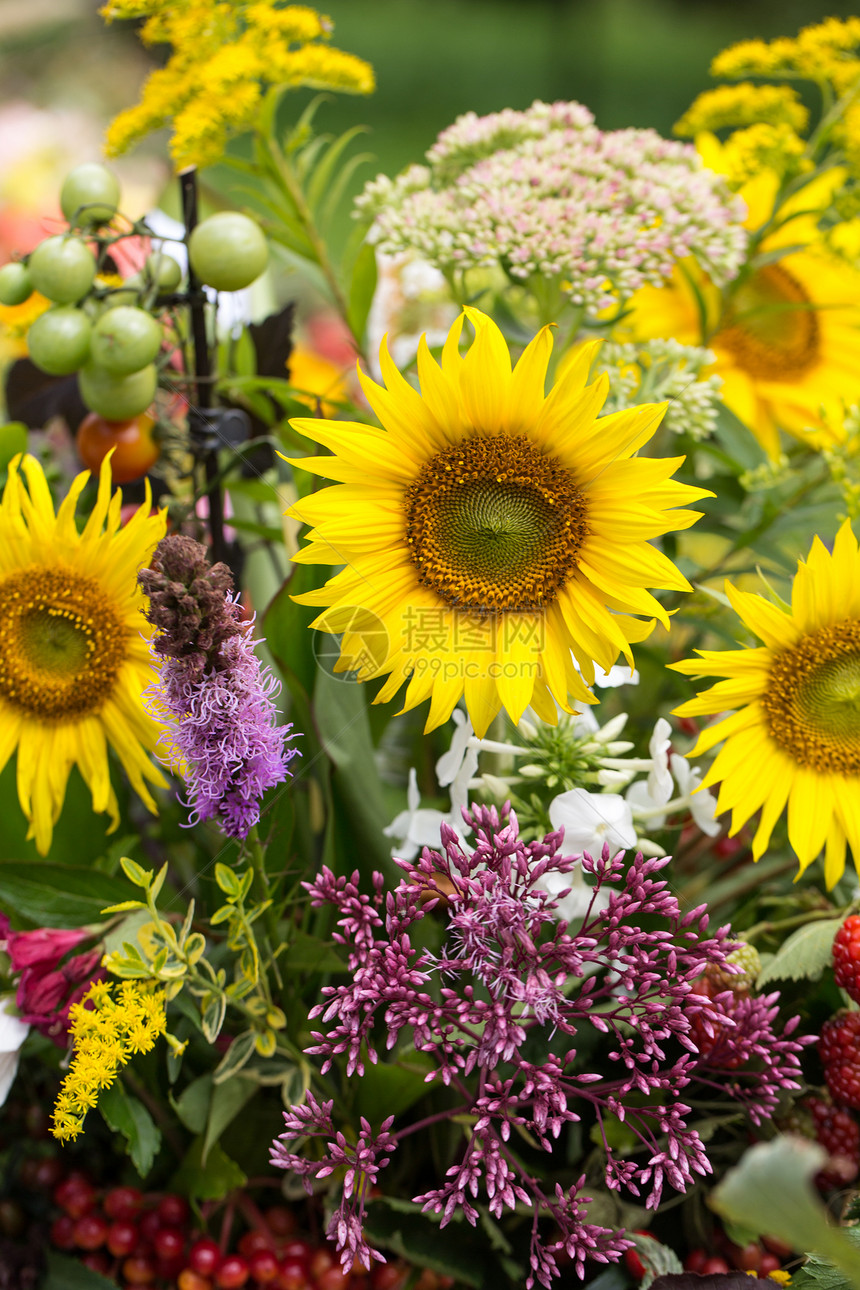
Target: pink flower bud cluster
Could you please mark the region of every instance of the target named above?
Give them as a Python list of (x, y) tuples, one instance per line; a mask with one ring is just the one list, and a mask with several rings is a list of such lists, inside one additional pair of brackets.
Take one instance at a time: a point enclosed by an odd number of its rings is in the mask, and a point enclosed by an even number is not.
[(40, 928), (21, 932), (12, 930), (7, 917), (0, 913), (0, 946), (9, 957), (12, 975), (17, 975), (16, 1002), (22, 1020), (62, 1047), (66, 1046), (70, 1005), (80, 1001), (95, 981), (105, 978), (101, 967), (102, 947), (75, 954), (69, 953), (83, 942), (91, 939), (91, 933), (83, 929), (63, 929)]
[[(625, 1235), (588, 1222), (584, 1177), (567, 1190), (536, 1178), (508, 1143), (515, 1129), (550, 1153), (566, 1125), (583, 1120), (596, 1127), (605, 1150), (605, 1181), (610, 1190), (623, 1187), (656, 1208), (665, 1182), (680, 1192), (711, 1169), (700, 1136), (686, 1123), (691, 1107), (680, 1100), (683, 1090), (701, 1079), (712, 1101), (715, 1089), (745, 1103), (753, 1121), (770, 1117), (782, 1090), (798, 1088), (800, 1041), (776, 1034), (773, 998), (735, 1022), (728, 1013), (728, 997), (698, 994), (696, 982), (709, 964), (724, 966), (733, 947), (725, 927), (708, 938), (705, 905), (684, 913), (660, 873), (669, 858), (625, 860), (624, 854), (577, 860), (561, 853), (562, 831), (526, 844), (519, 836), (516, 817), (486, 806), (463, 814), (476, 836), (475, 850), (467, 853), (448, 824), (441, 825), (443, 854), (425, 849), (418, 861), (398, 860), (405, 878), (390, 892), (377, 872), (372, 896), (358, 890), (359, 875), (336, 877), (327, 867), (308, 888), (314, 906), (333, 905), (339, 914), (336, 941), (348, 948), (349, 981), (327, 987), (309, 1015), (323, 1022), (307, 1052), (321, 1056), (323, 1076), (342, 1058), (347, 1078), (378, 1060), (379, 1049), (411, 1046), (431, 1059), (427, 1082), (440, 1081), (454, 1094), (450, 1117), (472, 1125), (468, 1140), (443, 1182), (413, 1199), (446, 1223), (459, 1212), (474, 1226), (482, 1201), (495, 1218), (519, 1205), (532, 1209), (529, 1286), (551, 1284), (562, 1250), (582, 1274), (586, 1258), (612, 1262), (631, 1244)], [(421, 1123), (395, 1131), (390, 1117), (375, 1136), (363, 1120), (359, 1136), (334, 1130), (331, 1106), (311, 1099), (285, 1113), (286, 1131), (273, 1145), (272, 1162), (309, 1180), (347, 1166), (344, 1194), (330, 1226), (345, 1263), (369, 1252), (360, 1228), (367, 1188), (355, 1195), (356, 1174), (374, 1181), (402, 1137), (421, 1129)], [(558, 907), (570, 888), (549, 895), (543, 884), (548, 874), (568, 874), (579, 864), (594, 877), (592, 902), (576, 931), (560, 920)], [(427, 937), (416, 926), (434, 911), (446, 921), (447, 938), (439, 955), (418, 947)], [(604, 1129), (607, 1116), (624, 1120), (638, 1150), (618, 1153)], [(720, 1033), (722, 1048), (705, 1059), (693, 1036)], [(603, 1074), (592, 1073), (576, 1053), (599, 1050)], [(308, 1161), (296, 1149), (306, 1136), (322, 1139)]]
[(392, 254), (410, 251), (449, 275), (475, 268), (501, 267), (511, 280), (552, 279), (573, 303), (595, 312), (620, 304), (643, 285), (663, 286), (677, 261), (691, 255), (718, 285), (736, 276), (745, 255), (744, 207), (716, 173), (706, 169), (692, 146), (664, 139), (652, 130), (599, 131), (590, 112), (579, 103), (536, 104), (523, 113), (510, 110), (482, 118), (468, 113), (443, 132), (427, 154), (428, 166), (412, 166), (393, 180), (381, 175), (369, 183), (357, 201), (358, 210), (374, 218), (372, 235), (381, 251)]

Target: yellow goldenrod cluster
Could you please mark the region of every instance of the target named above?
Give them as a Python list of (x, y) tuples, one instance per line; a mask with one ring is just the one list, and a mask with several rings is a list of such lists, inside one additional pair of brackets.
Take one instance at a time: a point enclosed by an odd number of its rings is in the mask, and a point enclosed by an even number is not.
[(735, 131), (726, 142), (723, 153), (727, 183), (737, 191), (763, 171), (773, 172), (781, 179), (788, 179), (813, 169), (813, 163), (806, 155), (806, 142), (787, 124), (775, 125), (762, 123)]
[(787, 86), (757, 85), (747, 81), (734, 85), (727, 85), (706, 91), (699, 95), (674, 127), (674, 132), (683, 137), (692, 137), (704, 131), (716, 131), (728, 127), (734, 128), (756, 124), (785, 125), (795, 132), (805, 130), (809, 114), (795, 90)]
[(796, 37), (781, 37), (769, 42), (756, 39), (740, 42), (721, 52), (712, 62), (711, 75), (732, 80), (746, 75), (776, 78), (799, 78), (833, 83), (839, 92), (846, 79), (856, 80), (860, 70), (855, 51), (860, 42), (860, 17), (852, 17), (844, 20), (832, 18), (801, 30)]
[(53, 1114), (53, 1136), (62, 1141), (76, 1138), (82, 1130), (86, 1113), (97, 1105), (99, 1093), (113, 1084), (119, 1071), (135, 1054), (149, 1052), (166, 1029), (165, 992), (161, 989), (128, 980), (118, 984), (102, 981), (95, 983), (81, 1001), (70, 1008), (70, 1032), (74, 1047), (70, 1068), (59, 1093)]
[(173, 49), (166, 66), (153, 72), (145, 83), (139, 104), (118, 114), (108, 129), (105, 151), (113, 157), (127, 150), (151, 131), (172, 124), (170, 152), (178, 169), (215, 163), (223, 155), (229, 136), (253, 127), (264, 91), (268, 86), (307, 87), (369, 94), (375, 86), (372, 68), (364, 60), (327, 45), (332, 22), (309, 7), (294, 5), (280, 7), (277, 0), (110, 0), (101, 11), (105, 19), (146, 17), (140, 36), (145, 44), (169, 44)]

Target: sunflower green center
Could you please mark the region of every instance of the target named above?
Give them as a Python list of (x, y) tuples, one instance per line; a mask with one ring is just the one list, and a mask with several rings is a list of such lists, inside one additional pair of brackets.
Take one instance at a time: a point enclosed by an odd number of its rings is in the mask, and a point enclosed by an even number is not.
[(771, 668), (768, 688), (763, 700), (770, 734), (799, 764), (823, 773), (857, 773), (860, 769), (860, 621), (849, 620), (826, 627), (809, 635), (777, 658)]
[(739, 366), (751, 376), (768, 380), (789, 380), (803, 375), (818, 359), (820, 334), (818, 318), (804, 287), (791, 273), (778, 263), (755, 270), (736, 287), (722, 326), (714, 342), (730, 352)]
[(32, 566), (0, 580), (0, 698), (25, 714), (46, 721), (77, 720), (97, 712), (112, 691), (126, 652), (127, 628), (96, 582), (69, 569)]
[(501, 435), (468, 439), (429, 460), (406, 494), (406, 541), (421, 584), (434, 590), (447, 604), (483, 612), (536, 610), (552, 603), (575, 569), (579, 552), (588, 531), (586, 503), (570, 472), (554, 459), (544, 456), (525, 435)]

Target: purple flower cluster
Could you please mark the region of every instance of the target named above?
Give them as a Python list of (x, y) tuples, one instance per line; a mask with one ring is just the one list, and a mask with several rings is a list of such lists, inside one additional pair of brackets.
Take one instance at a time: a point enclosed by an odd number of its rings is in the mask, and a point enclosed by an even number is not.
[[(442, 1185), (413, 1199), (447, 1223), (458, 1209), (475, 1225), (480, 1191), (496, 1217), (518, 1205), (532, 1208), (529, 1286), (550, 1284), (563, 1250), (582, 1276), (585, 1260), (614, 1261), (631, 1243), (624, 1235), (588, 1222), (583, 1177), (569, 1190), (545, 1188), (508, 1146), (512, 1128), (521, 1129), (549, 1153), (564, 1127), (585, 1112), (596, 1122), (605, 1146), (607, 1187), (624, 1187), (655, 1208), (665, 1181), (680, 1192), (711, 1168), (679, 1092), (700, 1077), (729, 1093), (744, 1100), (757, 1120), (771, 1115), (781, 1090), (798, 1088), (800, 1041), (775, 1034), (772, 998), (744, 1013), (741, 1025), (730, 1014), (730, 991), (711, 1000), (695, 984), (709, 964), (733, 972), (727, 928), (707, 939), (704, 905), (684, 914), (659, 872), (669, 860), (611, 857), (606, 846), (600, 859), (582, 856), (582, 867), (594, 877), (594, 898), (577, 932), (557, 917), (566, 889), (551, 897), (540, 885), (548, 873), (569, 874), (580, 860), (560, 854), (561, 831), (527, 844), (519, 838), (516, 817), (478, 806), (466, 816), (476, 835), (475, 851), (467, 854), (453, 830), (442, 824), (443, 855), (426, 849), (418, 861), (397, 861), (406, 874), (393, 892), (376, 873), (373, 896), (358, 891), (358, 873), (347, 879), (325, 869), (308, 888), (314, 905), (332, 904), (339, 912), (336, 940), (349, 948), (350, 980), (328, 988), (310, 1014), (324, 1023), (308, 1052), (323, 1056), (323, 1075), (338, 1057), (345, 1058), (347, 1076), (378, 1060), (377, 1044), (393, 1050), (403, 1038), (433, 1059), (428, 1081), (439, 1079), (460, 1097), (445, 1117), (469, 1117), (472, 1133)], [(286, 1131), (273, 1145), (272, 1162), (309, 1180), (347, 1164), (350, 1182), (330, 1227), (346, 1266), (356, 1254), (366, 1263), (372, 1255), (360, 1230), (367, 1186), (355, 1194), (356, 1171), (373, 1180), (401, 1139), (427, 1122), (394, 1131), (389, 1118), (375, 1138), (364, 1121), (355, 1147), (334, 1131), (330, 1108), (311, 1099), (285, 1113)], [(448, 940), (438, 956), (412, 945), (413, 928), (435, 908), (447, 917)], [(601, 1033), (608, 1075), (583, 1070), (572, 1042), (590, 1030)], [(640, 1146), (619, 1156), (603, 1131), (607, 1115), (624, 1120)], [(725, 1052), (712, 1051), (706, 1067), (691, 1033), (694, 1024), (720, 1034)], [(295, 1151), (296, 1139), (314, 1135), (328, 1141), (323, 1158), (310, 1163)], [(541, 1057), (528, 1060), (523, 1047), (528, 1039), (540, 1038)]]
[(188, 791), (189, 824), (214, 818), (227, 836), (243, 840), (259, 819), (262, 794), (288, 777), (288, 764), (298, 750), (284, 747), (292, 726), (279, 726), (273, 699), (281, 688), (277, 679), (255, 655), (251, 622), (243, 622), (238, 597), (231, 598), (232, 579), (224, 564), (209, 568), (204, 547), (188, 538), (173, 536), (160, 541), (151, 567), (138, 575), (150, 602), (146, 617), (160, 630), (152, 642), (161, 676), (147, 693), (154, 717), (172, 719), (162, 738), (172, 760), (181, 762)]

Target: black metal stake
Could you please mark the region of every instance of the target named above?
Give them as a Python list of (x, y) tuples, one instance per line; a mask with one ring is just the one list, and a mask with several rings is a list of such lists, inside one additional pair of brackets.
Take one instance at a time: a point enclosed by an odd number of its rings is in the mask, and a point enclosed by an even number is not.
[[(188, 263), (188, 296), (194, 357), (194, 400), (189, 399), (189, 430), (196, 462), (201, 462), (204, 469), (209, 512), (208, 519), (213, 563), (227, 558), (223, 519), (223, 501), (220, 487), (217, 448), (212, 445), (212, 428), (205, 413), (212, 401), (212, 370), (206, 326), (205, 291)], [(197, 169), (192, 167), (179, 173), (183, 219), (187, 238), (198, 223)]]

